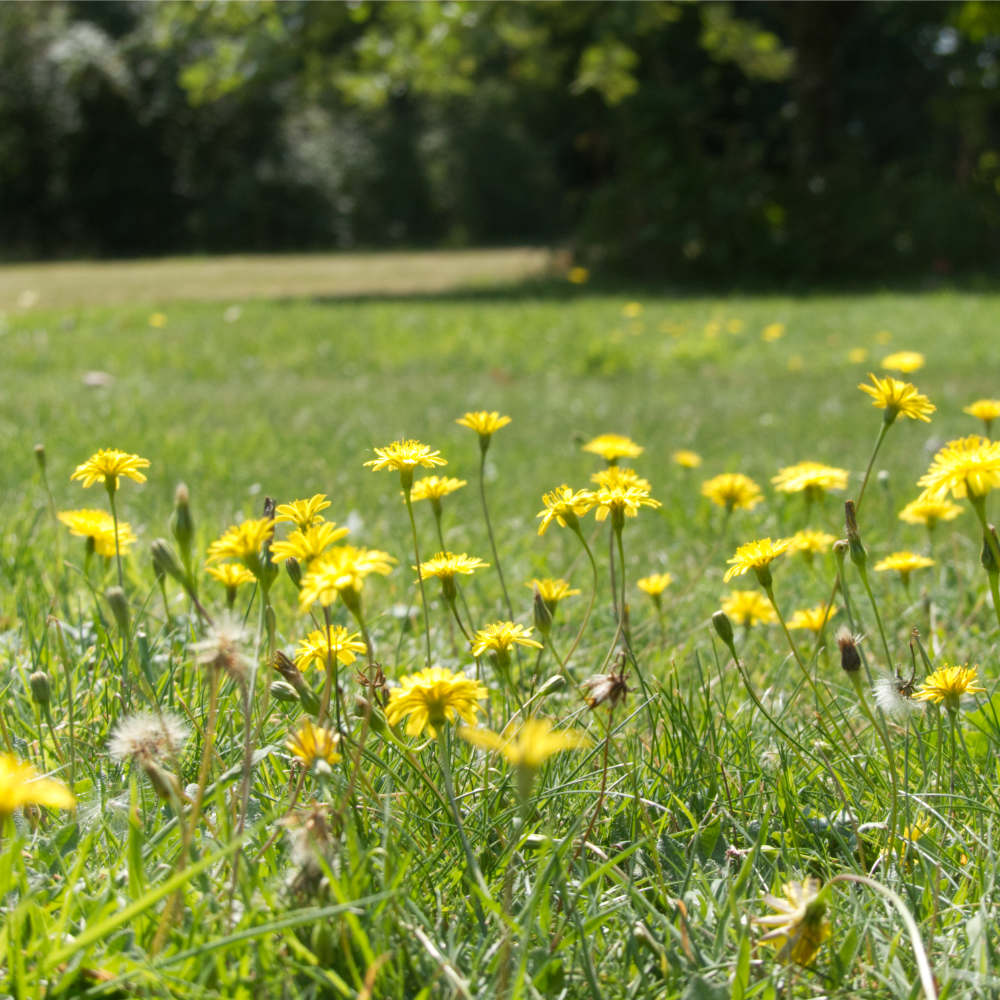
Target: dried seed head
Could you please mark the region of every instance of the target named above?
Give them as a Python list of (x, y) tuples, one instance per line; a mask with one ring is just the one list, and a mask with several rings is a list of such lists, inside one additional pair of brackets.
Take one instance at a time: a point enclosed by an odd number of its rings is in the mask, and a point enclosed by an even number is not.
[(123, 718), (114, 726), (109, 743), (110, 756), (122, 762), (129, 759), (146, 760), (161, 760), (165, 758), (176, 758), (182, 750), (189, 734), (188, 728), (181, 718), (170, 712), (157, 713), (145, 712)]
[(624, 657), (621, 656), (614, 670), (610, 673), (594, 675), (582, 682), (581, 687), (587, 692), (585, 696), (587, 704), (592, 709), (606, 703), (611, 711), (623, 700), (630, 690), (627, 684), (627, 673), (624, 668)]
[(857, 646), (861, 640), (860, 636), (852, 635), (846, 627), (841, 627), (836, 634), (836, 639), (841, 655), (841, 665), (843, 670), (848, 673), (854, 673), (861, 669), (861, 661)]

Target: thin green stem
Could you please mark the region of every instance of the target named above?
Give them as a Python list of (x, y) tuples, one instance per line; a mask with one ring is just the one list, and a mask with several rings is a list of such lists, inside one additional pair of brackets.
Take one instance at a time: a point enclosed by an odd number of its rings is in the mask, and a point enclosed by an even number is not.
[[(984, 536), (984, 543), (989, 547), (995, 564), (1000, 567), (1000, 547), (987, 521), (985, 507), (985, 497), (972, 494), (967, 485), (966, 493), (975, 512)], [(994, 610), (997, 618), (998, 626), (1000, 626), (1000, 601), (998, 601), (998, 587), (996, 574), (988, 574), (993, 598)]]
[(870, 457), (857, 498), (855, 500), (855, 509), (860, 510), (861, 505), (865, 492), (876, 458), (889, 427), (891, 426), (892, 421), (887, 422), (883, 420)]
[(123, 573), (119, 539), (119, 533), (117, 509), (115, 494), (115, 488), (109, 485), (107, 485), (109, 500), (113, 521), (118, 586), (123, 589)]
[(420, 569), (422, 564), (419, 550), (418, 535), (411, 500), (412, 484), (408, 485), (404, 484), (403, 492), (410, 523), (417, 568), (418, 581), (421, 595), (421, 600), (423, 611), (426, 651), (426, 665), (429, 670), (432, 664), (429, 612), (422, 573)]
[(490, 518), (485, 488), (485, 474), (486, 450), (481, 447), (479, 474), (479, 489), (481, 504), (495, 566), (500, 582), (509, 619), (513, 621), (514, 615), (511, 601), (507, 590)]
[(582, 621), (578, 631), (566, 655), (561, 662), (562, 669), (568, 672), (568, 665), (587, 628), (597, 596), (599, 571), (592, 550), (578, 526), (572, 529), (580, 541), (587, 555), (592, 571), (592, 585), (590, 598)]

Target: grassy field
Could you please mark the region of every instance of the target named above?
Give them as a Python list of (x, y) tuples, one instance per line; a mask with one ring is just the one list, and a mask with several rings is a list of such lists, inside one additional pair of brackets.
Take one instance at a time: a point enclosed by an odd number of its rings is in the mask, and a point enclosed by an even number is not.
[[(4, 986), (16, 996), (749, 998), (808, 997), (994, 997), (1000, 987), (996, 909), (997, 620), (980, 557), (982, 534), (971, 505), (932, 535), (897, 518), (938, 447), (984, 428), (962, 408), (998, 391), (994, 341), (997, 297), (957, 292), (723, 299), (624, 294), (547, 279), (509, 285), (544, 266), (541, 258), (480, 288), (475, 262), (415, 295), (415, 285), (350, 285), (271, 285), (268, 268), (191, 287), (168, 261), (94, 303), (116, 269), (71, 282), (25, 268), (1, 271), (0, 470), (0, 640), (5, 748), (73, 789), (77, 810), (14, 811), (1, 781)], [(579, 736), (536, 769), (464, 741), (453, 724), (414, 736), (387, 721), (366, 653), (339, 669), (342, 704), (318, 661), (304, 675), (321, 708), (272, 687), (271, 648), (289, 653), (325, 619), (321, 604), (305, 608), (285, 571), (238, 590), (246, 669), (206, 667), (226, 603), (224, 588), (201, 572), (207, 547), (231, 525), (261, 517), (265, 496), (282, 503), (324, 492), (350, 543), (388, 552), (395, 569), (364, 581), (363, 616), (376, 662), (394, 684), (431, 663), (483, 681), (477, 724), (512, 734), (532, 715)], [(857, 386), (890, 352), (921, 351), (926, 363), (908, 376), (937, 407), (929, 424), (900, 417), (886, 434), (859, 514), (872, 596), (849, 558), (838, 592), (836, 556), (784, 554), (773, 563), (775, 601), (784, 618), (832, 599), (836, 614), (820, 636), (765, 623), (737, 629), (729, 650), (711, 620), (731, 590), (761, 590), (752, 573), (722, 582), (738, 544), (813, 528), (844, 537), (844, 499), (857, 496), (883, 417)], [(412, 437), (440, 450), (449, 465), (417, 472), (462, 477), (468, 484), (442, 502), (445, 546), (491, 564), (461, 579), (454, 611), (436, 579), (427, 579), (427, 631), (414, 572), (414, 540), (397, 472), (365, 469), (377, 446)], [(625, 519), (617, 558), (612, 522), (580, 517), (596, 562), (596, 591), (582, 540), (558, 524), (537, 535), (543, 494), (565, 483), (582, 490), (606, 463), (580, 446), (606, 431), (627, 435), (645, 449), (632, 464), (661, 505)], [(123, 562), (123, 614), (114, 558), (90, 557), (54, 512), (108, 506), (106, 490), (69, 481), (76, 465), (108, 446), (148, 458), (145, 484), (122, 479), (116, 509), (138, 538)], [(898, 673), (918, 684), (943, 664), (977, 665), (981, 688), (952, 711), (922, 702), (906, 715), (881, 712), (871, 688)], [(160, 536), (181, 552), (170, 522), (179, 481), (190, 489), (199, 613), (179, 580), (156, 581), (149, 544)], [(167, 753), (120, 753), (123, 717), (155, 710), (179, 716), (190, 737)], [(512, 618), (545, 645), (518, 651), (508, 669), (488, 653), (475, 661), (461, 632)], [(848, 470), (848, 487), (808, 500), (770, 485), (779, 469), (808, 459)], [(331, 730), (341, 713), (340, 760), (303, 769), (285, 742), (307, 717)], [(745, 473), (761, 487), (762, 503), (730, 514), (700, 495), (701, 482), (722, 472)], [(498, 410), (512, 421), (494, 434), (482, 468), (496, 552), (482, 514), (478, 435), (454, 421), (468, 410)], [(582, 592), (560, 603), (548, 637), (538, 631), (528, 580), (562, 576)], [(823, 895), (788, 915), (784, 938), (766, 940), (768, 899), (793, 881)], [(580, 683), (619, 664), (628, 672), (623, 702), (587, 707)], [(833, 634), (842, 623), (863, 636), (858, 686), (842, 669)], [(908, 583), (873, 563), (902, 548), (934, 556)], [(413, 506), (422, 559), (441, 548), (427, 500)], [(660, 611), (635, 580), (669, 571)], [(341, 598), (329, 605), (330, 622), (361, 632)], [(671, 458), (678, 448), (698, 452), (702, 466), (684, 469)], [(44, 477), (33, 447), (45, 444)]]

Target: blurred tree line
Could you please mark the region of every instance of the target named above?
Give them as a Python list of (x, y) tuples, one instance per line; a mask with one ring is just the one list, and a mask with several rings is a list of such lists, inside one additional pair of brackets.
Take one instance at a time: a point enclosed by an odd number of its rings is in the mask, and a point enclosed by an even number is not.
[(993, 268), (1000, 234), (1000, 7), (991, 3), (811, 2), (429, 2), (139, 2), (132, 0), (0, 3), (0, 254), (8, 258), (534, 242), (567, 243), (583, 261), (645, 277), (725, 279), (737, 275), (812, 281)]

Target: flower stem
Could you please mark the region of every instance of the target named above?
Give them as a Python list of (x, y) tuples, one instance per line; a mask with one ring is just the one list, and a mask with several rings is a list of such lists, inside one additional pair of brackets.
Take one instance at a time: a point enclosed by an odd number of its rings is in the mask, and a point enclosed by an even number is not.
[(509, 619), (513, 620), (514, 616), (511, 601), (506, 586), (501, 566), (499, 554), (496, 545), (487, 503), (485, 487), (485, 472), (486, 450), (481, 448), (479, 474), (479, 488), (481, 504), (495, 566), (500, 582)]
[(118, 586), (123, 589), (123, 573), (120, 549), (117, 508), (115, 496), (115, 490), (109, 484), (108, 489), (109, 502), (111, 510), (113, 521)]
[(598, 586), (598, 567), (592, 551), (581, 530), (576, 525), (574, 532), (583, 546), (591, 566), (592, 572), (592, 582), (591, 595), (584, 616), (583, 620), (570, 648), (561, 662), (562, 669), (568, 671), (568, 664), (585, 632), (595, 603)]
[(424, 585), (423, 576), (420, 568), (422, 564), (419, 552), (418, 537), (412, 506), (411, 496), (412, 484), (408, 485), (404, 484), (404, 497), (410, 522), (417, 568), (418, 581), (420, 589), (425, 630), (426, 660), (427, 669), (431, 669), (432, 659), (430, 633), (429, 612)]
[(322, 697), (317, 719), (317, 726), (323, 726), (329, 710), (331, 695), (334, 699), (336, 732), (340, 733), (341, 729), (339, 688), (338, 679), (338, 661), (333, 652), (331, 638), (331, 622), (329, 609), (328, 605), (323, 605), (324, 624), (327, 643), (326, 668), (326, 675)]
[(855, 509), (859, 510), (876, 458), (886, 434), (891, 424), (883, 420), (871, 454), (859, 492), (855, 502)]
[[(985, 503), (985, 497), (973, 494), (967, 487), (966, 491), (967, 495), (979, 521), (984, 537), (984, 542), (990, 549), (995, 563), (1000, 566), (1000, 547), (990, 528), (986, 518)], [(998, 625), (1000, 625), (1000, 603), (997, 599), (998, 595), (997, 579), (995, 574), (988, 574), (990, 578), (991, 593), (993, 597), (994, 609), (997, 619)]]

